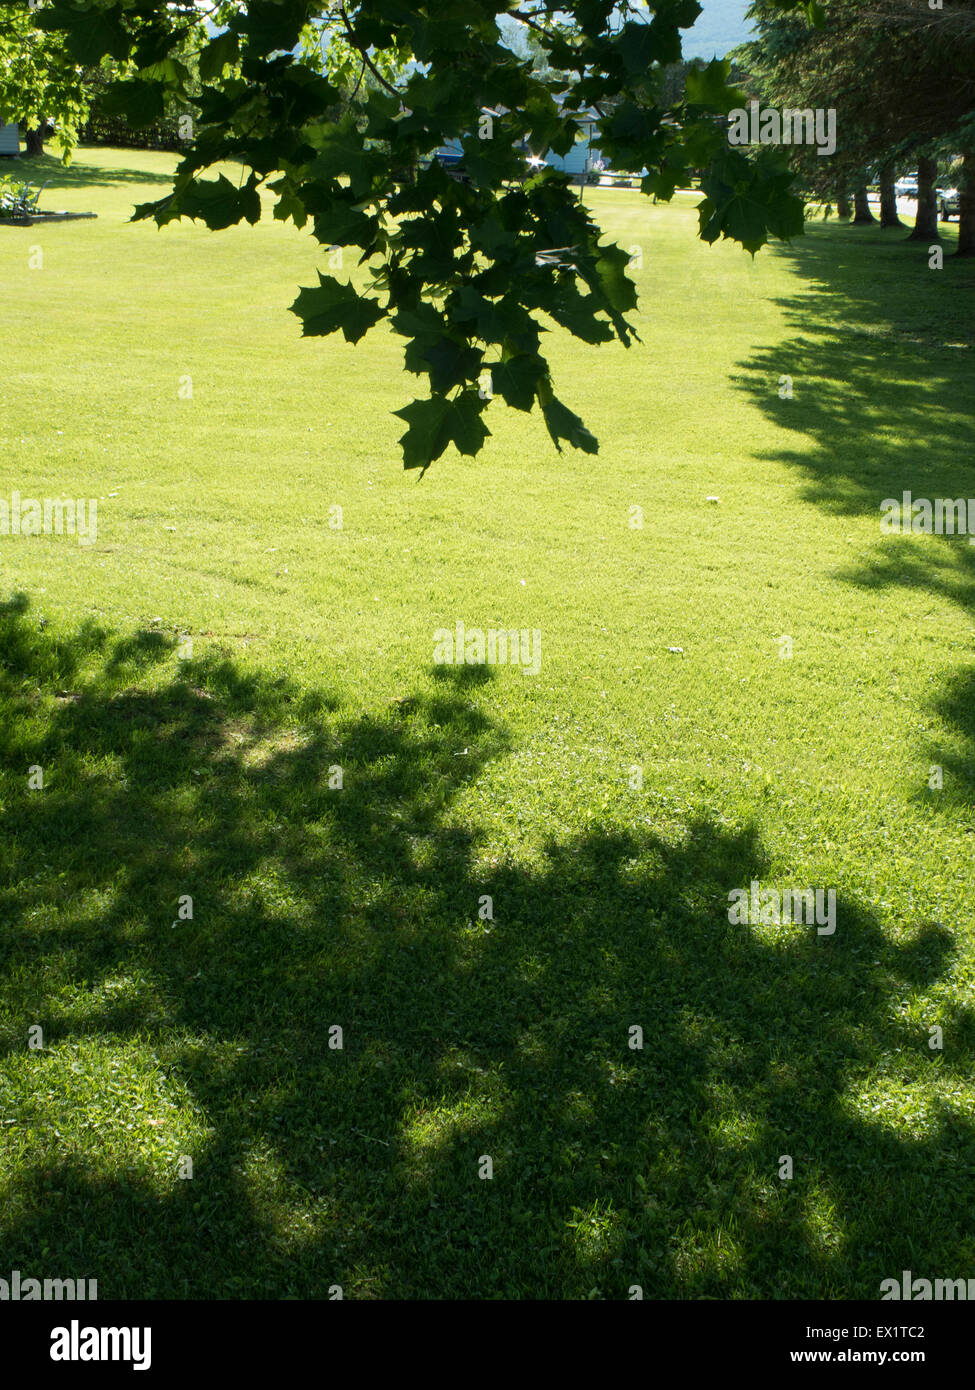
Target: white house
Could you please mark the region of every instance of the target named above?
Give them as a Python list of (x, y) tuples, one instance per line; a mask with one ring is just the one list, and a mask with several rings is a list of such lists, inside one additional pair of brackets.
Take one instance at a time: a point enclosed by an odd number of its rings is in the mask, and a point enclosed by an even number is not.
[[(526, 150), (526, 161), (539, 166), (544, 164), (567, 173), (574, 179), (592, 170), (594, 163), (600, 156), (599, 151), (593, 145), (598, 117), (594, 112), (584, 111), (575, 114), (581, 129), (580, 135), (571, 149), (564, 155), (560, 155), (551, 150), (546, 152)], [(458, 160), (463, 154), (460, 139), (454, 139), (445, 143), (437, 153)], [(503, 113), (497, 110), (485, 109), (483, 115), (498, 118)]]
[(0, 156), (15, 156), (20, 154), (20, 145), (18, 125), (14, 123), (0, 123)]
[(543, 158), (545, 163), (576, 178), (591, 171), (595, 160), (600, 159), (600, 152), (592, 143), (596, 133), (597, 116), (590, 112), (577, 113), (577, 119), (581, 128), (581, 134), (571, 149), (564, 155), (559, 155), (550, 150), (546, 152)]

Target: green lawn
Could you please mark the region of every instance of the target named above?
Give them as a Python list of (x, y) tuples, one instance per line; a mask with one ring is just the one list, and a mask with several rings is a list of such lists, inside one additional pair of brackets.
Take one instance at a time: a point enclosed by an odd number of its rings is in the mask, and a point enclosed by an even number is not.
[[(421, 391), (394, 335), (303, 340), (287, 305), (327, 262), (307, 235), (271, 221), (229, 231), (127, 223), (132, 206), (162, 191), (171, 155), (87, 149), (67, 173), (45, 160), (43, 206), (97, 211), (99, 220), (0, 230), (3, 318), (0, 496), (98, 498), (97, 544), (66, 536), (0, 537), (0, 1275), (97, 1277), (100, 1298), (265, 1297), (477, 1298), (665, 1298), (877, 1298), (882, 1278), (975, 1276), (975, 909), (975, 549), (963, 538), (882, 536), (882, 499), (972, 495), (972, 262), (928, 269), (928, 251), (895, 233), (814, 222), (801, 243), (748, 255), (695, 240), (695, 195), (656, 207), (632, 191), (589, 193), (606, 232), (640, 253), (641, 345), (595, 348), (551, 334), (558, 392), (600, 438), (600, 455), (555, 454), (540, 420), (492, 406), (488, 446), (475, 461), (449, 452), (421, 481), (401, 469), (395, 410)], [(433, 631), (455, 626), (540, 629), (542, 670), (433, 665)], [(836, 934), (801, 925), (731, 925), (727, 894), (750, 884), (836, 889)]]

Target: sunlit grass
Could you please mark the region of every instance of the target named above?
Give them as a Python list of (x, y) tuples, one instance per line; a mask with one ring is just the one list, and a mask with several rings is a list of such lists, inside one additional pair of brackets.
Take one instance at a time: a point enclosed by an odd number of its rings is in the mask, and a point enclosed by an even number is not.
[[(0, 1263), (49, 1276), (70, 1273), (79, 1246), (102, 1297), (348, 1297), (625, 1297), (635, 1283), (650, 1297), (876, 1297), (881, 1279), (908, 1266), (931, 1277), (970, 1274), (973, 1014), (971, 867), (975, 550), (961, 538), (883, 538), (878, 509), (886, 495), (966, 496), (971, 490), (971, 266), (934, 271), (902, 235), (816, 223), (802, 244), (756, 256), (695, 240), (694, 195), (655, 207), (632, 191), (589, 193), (604, 227), (633, 253), (642, 344), (598, 349), (550, 334), (558, 390), (601, 439), (600, 456), (556, 455), (539, 420), (491, 406), (492, 439), (476, 461), (445, 455), (421, 482), (401, 470), (393, 411), (418, 391), (394, 335), (306, 341), (287, 307), (322, 261), (310, 237), (270, 221), (225, 232), (128, 224), (132, 204), (158, 195), (171, 155), (88, 149), (47, 204), (98, 211), (98, 221), (0, 231), (5, 317), (24, 343), (4, 368), (2, 495), (97, 497), (99, 539), (0, 537), (0, 1120)], [(435, 629), (540, 628), (542, 671), (432, 667)], [(728, 891), (751, 883), (837, 890), (837, 930), (727, 922)]]

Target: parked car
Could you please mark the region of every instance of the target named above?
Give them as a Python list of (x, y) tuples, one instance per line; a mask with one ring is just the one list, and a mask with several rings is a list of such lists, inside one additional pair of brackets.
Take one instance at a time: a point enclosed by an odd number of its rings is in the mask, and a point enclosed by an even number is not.
[(463, 153), (441, 149), (436, 152), (435, 159), (450, 177), (461, 183), (470, 184), (471, 180), (467, 174), (463, 164)]
[(909, 199), (917, 199), (918, 193), (918, 183), (916, 177), (910, 176), (906, 176), (896, 181), (895, 186), (895, 192), (896, 196)]
[(946, 221), (950, 220), (953, 216), (960, 217), (960, 196), (957, 189), (937, 189), (938, 209), (941, 220)]

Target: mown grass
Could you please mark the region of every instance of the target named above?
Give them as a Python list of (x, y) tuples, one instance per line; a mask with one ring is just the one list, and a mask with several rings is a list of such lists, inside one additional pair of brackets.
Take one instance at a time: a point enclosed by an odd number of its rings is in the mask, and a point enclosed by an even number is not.
[[(942, 272), (901, 235), (816, 223), (801, 243), (757, 256), (696, 242), (693, 196), (656, 208), (629, 191), (591, 193), (606, 230), (637, 254), (642, 344), (627, 351), (550, 338), (561, 394), (601, 438), (600, 456), (555, 455), (539, 421), (491, 407), (492, 440), (477, 461), (445, 456), (421, 482), (400, 469), (395, 410), (414, 394), (394, 336), (303, 342), (286, 305), (326, 262), (308, 237), (270, 222), (222, 233), (127, 224), (131, 204), (157, 195), (171, 156), (86, 149), (44, 203), (99, 212), (98, 221), (0, 231), (5, 325), (2, 495), (98, 497), (98, 543), (87, 549), (68, 536), (0, 537), (0, 1047), (0, 1271), (96, 1277), (104, 1297), (378, 1297), (625, 1297), (635, 1283), (650, 1297), (876, 1297), (885, 1276), (962, 1277), (973, 1272), (973, 806), (975, 552), (963, 538), (882, 537), (879, 502), (890, 495), (966, 497), (972, 490), (972, 265), (948, 260)], [(542, 671), (433, 666), (433, 633), (456, 624), (541, 629)], [(729, 924), (728, 892), (750, 883), (835, 888), (838, 929)]]

